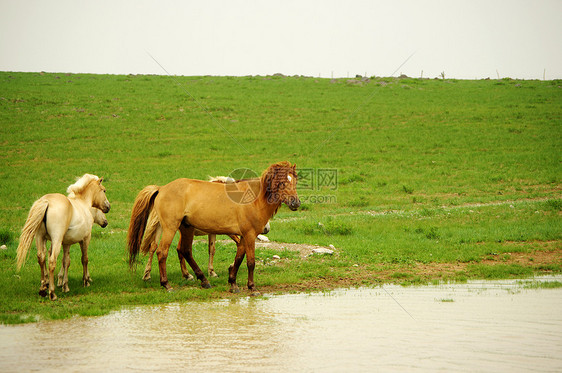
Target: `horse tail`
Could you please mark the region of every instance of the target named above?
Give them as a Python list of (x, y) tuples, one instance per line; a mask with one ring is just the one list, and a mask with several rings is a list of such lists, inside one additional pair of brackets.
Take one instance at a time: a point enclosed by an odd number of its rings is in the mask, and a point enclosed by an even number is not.
[(156, 211), (152, 210), (149, 216), (143, 240), (140, 248), (140, 252), (144, 254), (148, 253), (153, 242), (156, 242), (158, 231), (159, 233), (160, 224)]
[(43, 221), (44, 220), (49, 203), (47, 199), (42, 197), (33, 203), (21, 233), (17, 251), (17, 269), (19, 271), (25, 262), (29, 248), (30, 248), (34, 238)]
[(152, 209), (156, 195), (158, 194), (159, 186), (155, 185), (149, 185), (139, 192), (134, 203), (129, 227), (127, 237), (129, 256), (129, 264), (131, 268), (136, 260), (145, 230), (148, 217)]

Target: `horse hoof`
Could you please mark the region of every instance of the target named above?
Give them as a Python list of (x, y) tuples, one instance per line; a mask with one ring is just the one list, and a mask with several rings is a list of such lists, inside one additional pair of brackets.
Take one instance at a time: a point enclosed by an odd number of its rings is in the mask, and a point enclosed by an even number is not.
[(190, 274), (189, 274), (186, 276), (183, 277), (188, 281), (190, 281), (194, 280), (194, 276)]
[(238, 287), (232, 287), (230, 290), (230, 292), (235, 294), (240, 293), (240, 291)]
[(142, 279), (145, 281), (149, 281), (151, 278), (150, 274), (148, 275), (144, 275)]
[(255, 290), (253, 290), (250, 294), (250, 296), (254, 297), (261, 296), (261, 293), (259, 291)]
[(47, 289), (40, 289), (39, 291), (39, 295), (42, 297), (46, 297), (48, 294), (48, 293)]
[(202, 288), (207, 289), (208, 289), (212, 288), (211, 284), (209, 282), (205, 282), (201, 284)]
[(70, 291), (68, 286), (64, 287), (62, 289), (63, 294), (64, 293), (68, 293)]
[(166, 291), (169, 293), (173, 293), (175, 292), (174, 288), (170, 287), (166, 288)]
[(54, 293), (49, 293), (50, 300), (53, 301), (57, 300), (57, 297), (55, 293), (53, 292)]
[(219, 277), (216, 273), (215, 271), (211, 271), (210, 273), (209, 271), (209, 277), (213, 277), (217, 278)]

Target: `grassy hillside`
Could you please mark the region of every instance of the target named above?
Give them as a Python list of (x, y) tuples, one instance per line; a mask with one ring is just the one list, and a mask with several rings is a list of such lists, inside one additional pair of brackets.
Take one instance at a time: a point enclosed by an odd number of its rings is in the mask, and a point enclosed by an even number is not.
[[(99, 314), (123, 305), (226, 296), (226, 268), (234, 256), (233, 244), (220, 243), (214, 265), (220, 277), (211, 281), (215, 288), (205, 292), (195, 283), (183, 282), (174, 254), (168, 259), (169, 281), (181, 290), (170, 295), (160, 290), (156, 265), (150, 283), (140, 281), (141, 271), (128, 272), (125, 255), (125, 237), (133, 199), (147, 184), (165, 184), (179, 177), (206, 178), (210, 175), (226, 175), (239, 168), (249, 168), (259, 174), (270, 164), (282, 160), (294, 161), (302, 172), (299, 193), (304, 204), (298, 213), (283, 207), (271, 223), (270, 239), (280, 242), (336, 246), (335, 256), (302, 258), (294, 252), (284, 251), (280, 262), (270, 264), (271, 250), (258, 250), (257, 287), (263, 291), (284, 291), (396, 281), (405, 283), (431, 280), (523, 276), (542, 271), (561, 271), (562, 231), (560, 220), (562, 205), (562, 81), (475, 80), (471, 81), (380, 78), (331, 80), (302, 77), (204, 77), (128, 76), (0, 72), (0, 239), (9, 249), (0, 252), (0, 321), (9, 322), (65, 317), (75, 314)], [(89, 255), (93, 285), (85, 290), (80, 286), (81, 270), (78, 248), (71, 249), (70, 294), (57, 293), (60, 299), (55, 306), (37, 296), (40, 273), (32, 253), (22, 271), (16, 274), (14, 257), (20, 231), (32, 202), (46, 193), (61, 192), (85, 172), (104, 176), (112, 211), (108, 214), (109, 226), (105, 229), (95, 227)], [(196, 259), (206, 271), (205, 242), (196, 244)], [(242, 270), (237, 281), (244, 285), (247, 274)]]

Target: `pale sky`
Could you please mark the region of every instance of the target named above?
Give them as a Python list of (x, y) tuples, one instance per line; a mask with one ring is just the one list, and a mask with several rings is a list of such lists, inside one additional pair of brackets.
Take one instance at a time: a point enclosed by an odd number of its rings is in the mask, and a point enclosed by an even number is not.
[(519, 1), (515, 0), (427, 1), (419, 0), (377, 1), (357, 0), (335, 1), (304, 0), (262, 1), (255, 0), (239, 1), (156, 1), (136, 0), (114, 1), (84, 1), (72, 0), (54, 1), (0, 0), (0, 71), (11, 71), (134, 74), (167, 74), (150, 56), (152, 55), (171, 75), (262, 75), (278, 73), (328, 77), (342, 77), (360, 75), (390, 76), (403, 74), (433, 78), (445, 72), (446, 77), (463, 79), (508, 77), (530, 79), (562, 79), (562, 0)]

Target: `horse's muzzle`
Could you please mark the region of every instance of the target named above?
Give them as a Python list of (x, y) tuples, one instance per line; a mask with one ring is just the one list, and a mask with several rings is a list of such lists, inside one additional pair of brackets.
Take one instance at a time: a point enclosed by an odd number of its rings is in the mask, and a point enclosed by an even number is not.
[(289, 199), (289, 203), (287, 204), (290, 209), (290, 210), (295, 211), (300, 207), (301, 203), (299, 198), (298, 197), (294, 197)]
[(101, 210), (102, 212), (107, 213), (110, 211), (111, 206), (109, 202), (106, 202)]

